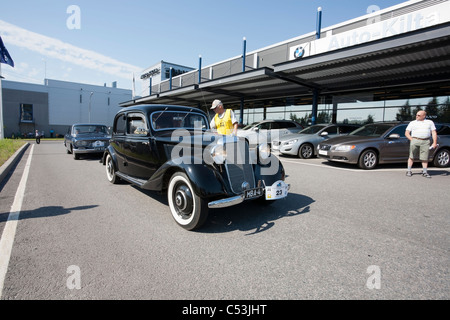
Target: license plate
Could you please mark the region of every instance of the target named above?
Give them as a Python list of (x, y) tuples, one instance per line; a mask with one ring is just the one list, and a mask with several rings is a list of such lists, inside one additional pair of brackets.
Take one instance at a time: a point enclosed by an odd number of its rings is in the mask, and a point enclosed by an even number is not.
[(289, 188), (289, 185), (285, 183), (282, 181), (277, 181), (271, 186), (265, 188), (265, 196), (266, 200), (275, 200), (279, 199), (284, 198), (288, 195)]
[(244, 195), (244, 199), (250, 199), (262, 196), (264, 193), (264, 188), (253, 188), (255, 189), (251, 189), (245, 190)]
[(328, 155), (328, 151), (322, 150), (320, 150), (318, 151), (319, 155), (326, 155), (324, 156)]

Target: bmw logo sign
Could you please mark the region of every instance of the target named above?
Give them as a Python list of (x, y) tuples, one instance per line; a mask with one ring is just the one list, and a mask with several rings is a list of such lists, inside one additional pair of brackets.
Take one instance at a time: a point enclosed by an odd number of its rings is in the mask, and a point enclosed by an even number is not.
[(304, 54), (304, 48), (301, 46), (300, 46), (296, 48), (294, 52), (294, 57), (297, 58), (302, 58)]

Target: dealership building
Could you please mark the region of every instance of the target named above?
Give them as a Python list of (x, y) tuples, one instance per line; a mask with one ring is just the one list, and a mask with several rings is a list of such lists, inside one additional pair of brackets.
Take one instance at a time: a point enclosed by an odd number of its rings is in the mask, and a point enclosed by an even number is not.
[[(213, 99), (221, 99), (225, 107), (234, 109), (242, 125), (265, 119), (295, 119), (305, 124), (335, 122), (366, 123), (374, 121), (411, 120), (418, 108), (427, 110), (429, 118), (441, 122), (450, 122), (450, 2), (446, 0), (411, 0), (406, 2), (322, 29), (319, 22), (316, 31), (251, 52), (246, 52), (246, 39), (243, 40), (243, 51), (241, 55), (207, 66), (202, 66), (200, 57), (197, 69), (177, 74), (168, 73), (168, 79), (152, 82), (154, 68), (144, 70), (141, 77), (142, 86), (149, 89), (146, 95), (120, 103), (124, 107), (137, 104), (180, 104), (208, 110)], [(318, 11), (318, 23), (322, 13)]]

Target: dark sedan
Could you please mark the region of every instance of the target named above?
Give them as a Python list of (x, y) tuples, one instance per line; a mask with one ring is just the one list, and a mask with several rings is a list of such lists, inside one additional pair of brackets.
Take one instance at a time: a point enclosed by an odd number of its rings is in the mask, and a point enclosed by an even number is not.
[(105, 149), (109, 144), (110, 136), (106, 125), (100, 124), (74, 124), (68, 128), (64, 138), (64, 144), (68, 153), (73, 154), (74, 159), (78, 160), (81, 154), (96, 153), (103, 153)]
[[(405, 131), (408, 123), (372, 123), (364, 126), (350, 133), (349, 135), (330, 139), (319, 144), (317, 148), (319, 157), (332, 161), (356, 164), (363, 169), (373, 169), (379, 164), (406, 162), (409, 156), (409, 148), (410, 142), (405, 136)], [(448, 167), (450, 162), (450, 127), (446, 124), (436, 124), (438, 139), (438, 147), (430, 152), (428, 160), (438, 167)]]

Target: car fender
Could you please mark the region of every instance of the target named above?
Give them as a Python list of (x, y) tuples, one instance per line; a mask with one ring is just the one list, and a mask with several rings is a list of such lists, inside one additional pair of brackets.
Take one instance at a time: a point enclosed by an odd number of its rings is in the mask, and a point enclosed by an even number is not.
[(103, 154), (102, 159), (101, 161), (103, 165), (106, 165), (106, 158), (108, 154), (111, 155), (115, 169), (117, 170), (117, 158), (115, 153), (114, 148), (110, 147), (112, 146), (110, 144), (105, 150)]
[[(285, 173), (284, 168), (281, 162), (278, 162), (278, 167), (275, 172), (271, 172), (274, 171), (272, 169), (268, 170), (266, 169), (269, 169), (270, 165), (258, 165), (260, 164), (255, 165), (254, 169), (255, 179), (257, 184), (259, 180), (260, 181), (263, 181), (266, 186), (270, 186), (271, 185), (275, 182), (279, 180), (285, 180)], [(270, 172), (270, 174), (267, 174), (267, 172)]]
[(153, 190), (163, 190), (167, 188), (171, 176), (176, 172), (184, 172), (192, 183), (195, 193), (202, 198), (209, 198), (221, 195), (227, 194), (225, 183), (222, 177), (214, 166), (205, 164), (202, 159), (191, 157), (182, 157), (170, 160), (163, 164), (143, 186), (143, 188)]

